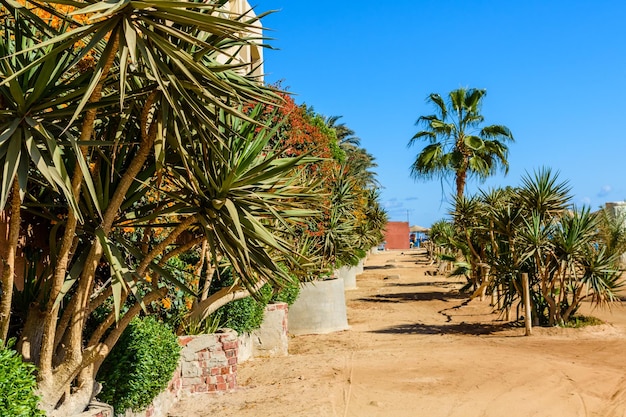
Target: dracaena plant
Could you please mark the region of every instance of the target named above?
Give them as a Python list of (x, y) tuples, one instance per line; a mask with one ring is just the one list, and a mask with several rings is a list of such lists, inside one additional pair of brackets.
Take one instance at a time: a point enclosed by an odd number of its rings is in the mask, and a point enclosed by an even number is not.
[[(445, 245), (454, 249), (461, 263), (466, 263), (471, 285), (475, 290), (474, 295), (484, 295), (486, 291), (497, 293), (497, 308), (508, 318), (512, 307), (522, 299), (522, 274), (528, 274), (532, 314), (536, 323), (549, 325), (566, 324), (576, 313), (585, 299), (597, 306), (603, 306), (618, 300), (617, 293), (623, 286), (619, 262), (622, 248), (617, 242), (623, 241), (624, 230), (612, 228), (604, 212), (592, 213), (588, 207), (577, 208), (570, 204), (569, 183), (559, 181), (558, 175), (545, 168), (524, 177), (520, 187), (482, 192), (478, 196), (457, 198), (453, 212), (454, 223), (448, 223), (452, 238), (445, 240)], [(442, 248), (441, 228), (433, 226), (430, 238)]]
[[(261, 162), (249, 163), (264, 154), (246, 137), (246, 146), (232, 142), (242, 123), (254, 123), (253, 117), (240, 106), (247, 102), (279, 103), (274, 91), (259, 84), (233, 56), (240, 47), (256, 42), (258, 16), (223, 13), (224, 1), (103, 1), (20, 2), (0, 0), (0, 163), (3, 169), (0, 200), (8, 218), (9, 238), (4, 246), (0, 311), (0, 339), (5, 340), (11, 324), (12, 292), (16, 257), (20, 255), (22, 242), (45, 250), (44, 262), (50, 271), (40, 293), (35, 296), (19, 334), (19, 349), (24, 357), (37, 365), (42, 405), (50, 415), (66, 415), (81, 411), (91, 398), (95, 372), (132, 318), (151, 302), (165, 295), (156, 278), (145, 294), (139, 293), (140, 282), (148, 273), (168, 277), (161, 263), (206, 235), (214, 255), (234, 264), (244, 288), (253, 289), (257, 279), (266, 279), (272, 268), (268, 253), (288, 253), (279, 234), (273, 235), (274, 222), (286, 222), (288, 215), (260, 203), (250, 208), (236, 205), (237, 196), (255, 192), (264, 198), (278, 189), (285, 194), (290, 182), (268, 183), (302, 160)], [(148, 190), (158, 190), (168, 177), (177, 186), (184, 201), (163, 190), (158, 225), (169, 234), (156, 244), (148, 241), (152, 234), (130, 249), (118, 230), (146, 214), (139, 209)], [(109, 299), (113, 310), (91, 333), (85, 332), (89, 314)], [(267, 174), (264, 185), (245, 186), (251, 167)], [(233, 179), (215, 170), (246, 166)], [(153, 230), (155, 218), (145, 218), (144, 230)], [(182, 240), (189, 228), (199, 231), (187, 242)], [(238, 164), (227, 163), (228, 158), (241, 158)], [(224, 150), (235, 145), (236, 153)]]

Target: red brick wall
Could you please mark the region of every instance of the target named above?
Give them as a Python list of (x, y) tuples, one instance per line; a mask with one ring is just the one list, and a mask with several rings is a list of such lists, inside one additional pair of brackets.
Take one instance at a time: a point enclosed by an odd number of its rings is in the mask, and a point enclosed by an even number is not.
[(236, 332), (230, 330), (223, 333), (209, 334), (198, 336), (179, 336), (179, 343), (183, 346), (181, 370), (182, 376), (182, 392), (191, 393), (226, 391), (236, 388), (238, 338)]
[(410, 234), (408, 222), (387, 222), (386, 228), (384, 232), (386, 244), (385, 245), (385, 249), (409, 249), (409, 234)]

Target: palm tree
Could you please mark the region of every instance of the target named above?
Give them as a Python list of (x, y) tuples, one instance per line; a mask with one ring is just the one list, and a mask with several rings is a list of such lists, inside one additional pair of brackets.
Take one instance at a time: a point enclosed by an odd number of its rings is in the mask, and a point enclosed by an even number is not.
[(340, 146), (345, 149), (351, 147), (358, 147), (360, 144), (360, 137), (355, 136), (355, 132), (344, 123), (337, 123), (339, 119), (344, 116), (330, 116), (325, 119), (326, 125), (330, 128), (335, 129), (338, 141)]
[(462, 196), (468, 176), (475, 176), (483, 180), (501, 168), (508, 173), (508, 166), (506, 141), (513, 141), (513, 135), (507, 127), (502, 125), (491, 125), (480, 128), (485, 118), (480, 114), (482, 100), (487, 93), (485, 89), (463, 88), (449, 92), (447, 104), (439, 94), (431, 94), (426, 100), (435, 106), (436, 114), (420, 117), (415, 124), (426, 128), (413, 136), (408, 145), (410, 147), (422, 138), (429, 142), (417, 156), (411, 167), (411, 176), (415, 178), (430, 178), (435, 177), (444, 178), (454, 172), (456, 183), (456, 196)]
[(553, 325), (567, 323), (577, 311), (584, 300), (590, 300), (593, 305), (605, 305), (617, 300), (617, 294), (623, 286), (618, 261), (623, 249), (619, 242), (626, 242), (624, 230), (617, 224), (606, 224), (603, 211), (592, 214), (588, 208), (577, 209), (571, 205), (570, 187), (548, 168), (542, 168), (531, 175), (524, 176), (521, 187), (481, 191), (477, 196), (456, 198), (452, 212), (454, 223), (435, 223), (431, 229), (431, 239), (443, 260), (454, 261), (456, 268), (451, 275), (465, 275), (471, 280), (469, 284), (477, 288), (472, 297), (496, 292), (498, 297), (497, 307), (508, 319), (511, 310), (523, 300), (524, 286), (522, 275), (528, 274), (531, 314), (537, 324)]

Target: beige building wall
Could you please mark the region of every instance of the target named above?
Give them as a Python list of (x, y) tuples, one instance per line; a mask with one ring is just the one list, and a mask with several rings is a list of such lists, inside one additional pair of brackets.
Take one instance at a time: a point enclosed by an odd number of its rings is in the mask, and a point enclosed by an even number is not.
[[(263, 82), (263, 48), (260, 46), (262, 34), (262, 29), (261, 22), (257, 20), (253, 23), (253, 27), (250, 33), (243, 33), (239, 35), (245, 38), (251, 37), (256, 40), (252, 44), (244, 46), (238, 50), (232, 49), (231, 56), (224, 55), (222, 63), (226, 63), (230, 58), (238, 63), (247, 64), (240, 72), (258, 77), (259, 81)], [(247, 0), (230, 0), (222, 7), (225, 11), (232, 19), (245, 14), (243, 21), (254, 19), (256, 15)]]

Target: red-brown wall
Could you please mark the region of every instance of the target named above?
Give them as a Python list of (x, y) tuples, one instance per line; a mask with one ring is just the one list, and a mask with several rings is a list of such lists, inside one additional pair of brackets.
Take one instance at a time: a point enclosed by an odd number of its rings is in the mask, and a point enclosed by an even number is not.
[(388, 222), (385, 229), (384, 233), (386, 242), (385, 247), (387, 249), (409, 249), (409, 234), (410, 234), (408, 222)]

